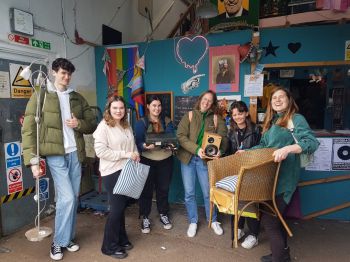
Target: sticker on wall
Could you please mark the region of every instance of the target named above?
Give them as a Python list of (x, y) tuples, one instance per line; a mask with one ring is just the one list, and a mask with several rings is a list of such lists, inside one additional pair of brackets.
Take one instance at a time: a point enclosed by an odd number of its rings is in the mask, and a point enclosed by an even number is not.
[(181, 85), (181, 89), (184, 94), (186, 94), (190, 92), (192, 90), (199, 87), (200, 83), (200, 78), (203, 76), (205, 76), (205, 74), (199, 74), (194, 76), (193, 76), (183, 83)]
[(43, 201), (49, 199), (49, 178), (41, 178), (39, 181), (39, 197), (40, 201)]
[(5, 157), (6, 173), (8, 190), (8, 194), (11, 194), (23, 190), (23, 179), (22, 175), (21, 154), (21, 148), (19, 140), (14, 142), (6, 143), (4, 145)]
[(350, 170), (350, 138), (334, 138), (333, 141), (333, 158), (332, 169), (335, 170)]
[(1, 71), (0, 72), (0, 98), (10, 98), (10, 93), (9, 76), (9, 72)]
[(278, 50), (279, 46), (274, 46), (271, 41), (270, 39), (269, 44), (269, 45), (265, 47), (262, 48), (265, 50), (265, 57), (271, 54), (272, 55), (276, 57), (276, 53), (275, 52), (277, 48)]
[(301, 48), (301, 44), (300, 42), (297, 42), (293, 43), (289, 43), (288, 45), (288, 49), (294, 54)]

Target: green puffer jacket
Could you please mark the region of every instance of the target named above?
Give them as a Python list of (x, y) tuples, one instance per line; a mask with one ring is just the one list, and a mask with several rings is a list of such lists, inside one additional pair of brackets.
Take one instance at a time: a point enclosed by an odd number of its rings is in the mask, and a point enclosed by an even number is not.
[[(41, 116), (39, 138), (39, 148), (40, 156), (59, 155), (64, 155), (65, 153), (63, 138), (62, 121), (61, 116), (59, 99), (57, 93), (45, 90), (42, 90), (41, 95)], [(69, 93), (71, 111), (78, 120), (78, 126), (74, 130), (74, 134), (76, 142), (78, 154), (78, 158), (81, 163), (84, 160), (86, 155), (85, 150), (85, 144), (83, 134), (91, 134), (96, 128), (96, 118), (84, 97), (77, 92), (73, 91)], [(27, 105), (22, 130), (22, 140), (24, 163), (26, 166), (30, 166), (30, 159), (36, 155), (36, 130), (35, 115), (37, 104), (37, 98), (34, 92)]]
[[(180, 146), (177, 155), (178, 158), (182, 163), (187, 164), (189, 163), (192, 156), (196, 154), (196, 151), (199, 145), (196, 144), (201, 127), (202, 113), (198, 110), (193, 110), (191, 122), (190, 122), (188, 112), (183, 116), (178, 126), (177, 131), (177, 136)], [(214, 133), (221, 135), (222, 139), (220, 146), (220, 152), (226, 152), (228, 145), (227, 132), (227, 128), (224, 120), (219, 116), (217, 118), (217, 127), (215, 131), (214, 118), (214, 114), (210, 109), (206, 116), (205, 120), (205, 124), (204, 131)]]

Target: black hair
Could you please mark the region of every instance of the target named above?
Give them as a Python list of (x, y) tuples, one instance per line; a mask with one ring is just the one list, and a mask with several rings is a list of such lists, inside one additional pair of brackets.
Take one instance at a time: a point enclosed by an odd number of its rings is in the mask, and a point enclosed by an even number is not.
[(147, 99), (146, 104), (150, 105), (153, 101), (159, 101), (162, 105), (162, 101), (159, 96), (155, 95), (148, 95), (146, 101)]
[(52, 70), (56, 72), (61, 68), (67, 71), (72, 74), (75, 70), (75, 66), (68, 60), (64, 58), (57, 58), (57, 59), (53, 61), (52, 66)]
[[(241, 101), (233, 101), (231, 105), (230, 106), (229, 112), (230, 114), (230, 125), (233, 130), (237, 130), (238, 128), (237, 124), (236, 123), (233, 119), (232, 117), (232, 113), (233, 109), (237, 109), (239, 111), (237, 112), (244, 113), (242, 112), (250, 113), (248, 107), (245, 102)], [(246, 118), (246, 123), (247, 129), (251, 129), (252, 125), (251, 119), (249, 114), (248, 115)]]

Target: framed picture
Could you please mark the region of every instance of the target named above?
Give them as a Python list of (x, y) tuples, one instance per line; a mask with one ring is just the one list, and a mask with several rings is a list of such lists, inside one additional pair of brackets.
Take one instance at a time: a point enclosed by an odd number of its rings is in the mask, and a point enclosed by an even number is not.
[(145, 92), (145, 98), (147, 103), (147, 100), (148, 96), (154, 95), (158, 96), (161, 100), (162, 104), (162, 115), (171, 118), (172, 122), (174, 120), (173, 103), (173, 92), (171, 91), (157, 91), (153, 92)]
[(217, 6), (218, 11), (218, 15), (214, 18), (209, 19), (209, 26), (212, 27), (218, 24), (227, 23), (232, 23), (238, 25), (252, 25), (259, 26), (259, 1), (255, 0), (241, 0), (237, 1), (223, 0), (210, 0), (210, 2)]
[(221, 92), (239, 92), (239, 71), (240, 59), (238, 49), (239, 45), (227, 45), (229, 46), (211, 47), (209, 50), (209, 83), (210, 89), (218, 93)]

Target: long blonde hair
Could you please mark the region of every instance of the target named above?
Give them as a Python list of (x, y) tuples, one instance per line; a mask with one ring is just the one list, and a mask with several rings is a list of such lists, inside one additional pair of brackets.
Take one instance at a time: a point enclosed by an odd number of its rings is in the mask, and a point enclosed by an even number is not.
[(293, 115), (299, 111), (298, 107), (290, 91), (287, 89), (281, 86), (276, 86), (276, 87), (272, 89), (268, 102), (267, 107), (265, 118), (263, 124), (263, 133), (267, 131), (272, 125), (272, 121), (273, 117), (276, 112), (276, 111), (273, 110), (271, 103), (272, 97), (276, 92), (281, 90), (285, 93), (288, 98), (289, 102), (288, 106), (284, 114), (275, 124), (282, 127), (287, 127), (288, 123), (289, 120), (292, 119)]

